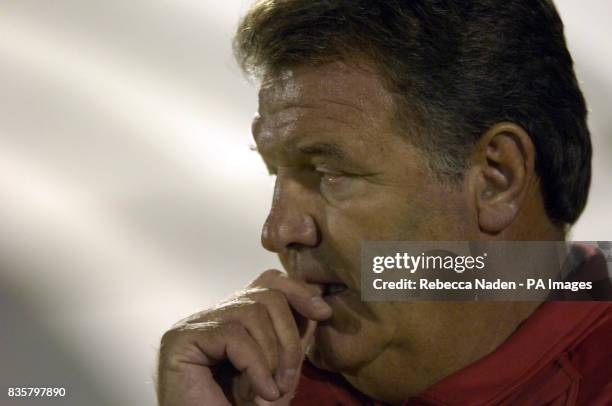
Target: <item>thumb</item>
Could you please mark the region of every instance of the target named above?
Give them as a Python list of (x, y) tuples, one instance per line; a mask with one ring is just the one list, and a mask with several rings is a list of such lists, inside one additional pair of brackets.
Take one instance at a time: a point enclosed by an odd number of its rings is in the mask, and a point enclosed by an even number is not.
[(304, 356), (308, 349), (312, 344), (314, 340), (314, 335), (317, 325), (317, 321), (308, 319), (304, 331), (304, 332), (301, 338), (302, 350)]
[[(279, 387), (290, 388), (289, 393), (293, 393), (298, 385), (301, 374), (301, 371), (304, 359), (309, 347), (313, 344), (315, 331), (317, 326), (317, 321), (309, 319), (303, 319), (302, 322), (300, 344), (301, 342), (301, 357), (302, 361), (299, 365), (299, 369), (295, 370), (292, 376), (282, 375), (283, 381), (281, 385), (279, 382)], [(282, 372), (286, 374), (287, 370)]]

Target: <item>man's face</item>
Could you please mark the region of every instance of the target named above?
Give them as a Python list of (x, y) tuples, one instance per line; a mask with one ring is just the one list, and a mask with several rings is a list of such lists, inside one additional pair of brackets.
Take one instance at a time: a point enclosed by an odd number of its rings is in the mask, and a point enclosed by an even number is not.
[(373, 71), (336, 62), (316, 68), (308, 67), (285, 70), (281, 76), (264, 80), (260, 93), (259, 113), (253, 124), (253, 133), (258, 149), (270, 171), (277, 176), (271, 211), (263, 228), (262, 241), (266, 248), (277, 253), (290, 276), (322, 285), (324, 298), (333, 310), (333, 318), (319, 325), (309, 357), (318, 366), (340, 372), (354, 370), (392, 358), (393, 352), (413, 345), (416, 369), (420, 354), (429, 350), (432, 336), (441, 327), (450, 328), (457, 318), (457, 307), (438, 303), (368, 303), (360, 301), (360, 241), (365, 240), (438, 240), (467, 239), (476, 222), (461, 187), (440, 183), (428, 171), (425, 156), (407, 141), (409, 135), (400, 133), (393, 120), (395, 111), (391, 95)]

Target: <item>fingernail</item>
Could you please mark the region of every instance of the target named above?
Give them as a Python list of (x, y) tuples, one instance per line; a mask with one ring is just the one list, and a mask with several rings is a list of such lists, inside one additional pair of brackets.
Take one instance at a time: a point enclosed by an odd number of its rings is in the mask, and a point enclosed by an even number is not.
[(280, 393), (277, 385), (274, 380), (270, 377), (268, 377), (266, 385), (266, 389), (270, 396), (276, 399), (280, 396)]
[(277, 371), (276, 376), (276, 381), (279, 388), (283, 394), (287, 393), (293, 386), (294, 384), (297, 371), (296, 369), (290, 369), (288, 370)]
[(318, 296), (315, 296), (311, 298), (311, 303), (314, 308), (318, 311), (329, 311), (332, 309), (331, 308), (322, 298)]

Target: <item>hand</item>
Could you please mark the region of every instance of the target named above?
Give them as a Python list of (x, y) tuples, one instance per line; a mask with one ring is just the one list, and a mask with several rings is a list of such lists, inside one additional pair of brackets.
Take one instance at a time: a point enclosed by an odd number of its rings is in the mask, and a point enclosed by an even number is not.
[(198, 313), (179, 322), (163, 336), (159, 355), (158, 398), (161, 406), (229, 405), (232, 401), (238, 404), (275, 405), (288, 405), (298, 383), (305, 350), (312, 338), (317, 322), (331, 318), (332, 309), (321, 297), (321, 290), (319, 286), (292, 279), (278, 270), (268, 270), (262, 274), (245, 289), (213, 308)]

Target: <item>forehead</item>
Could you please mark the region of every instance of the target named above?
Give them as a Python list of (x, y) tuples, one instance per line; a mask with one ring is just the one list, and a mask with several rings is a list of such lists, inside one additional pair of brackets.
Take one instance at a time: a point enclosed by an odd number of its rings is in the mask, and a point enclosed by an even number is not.
[(393, 111), (392, 97), (385, 88), (379, 76), (371, 69), (365, 66), (350, 65), (340, 62), (336, 62), (317, 67), (300, 67), (286, 70), (271, 78), (264, 78), (259, 94), (259, 113), (254, 122), (253, 133), (258, 144), (265, 144), (270, 141), (291, 141), (304, 132), (314, 133), (343, 128), (355, 130), (355, 136), (361, 137), (361, 141), (366, 141), (369, 135), (374, 135), (390, 125)]
[(323, 99), (344, 103), (363, 109), (372, 104), (385, 104), (390, 101), (388, 93), (374, 69), (364, 64), (348, 64), (341, 62), (335, 62), (315, 67), (298, 67), (284, 70), (274, 77), (266, 77), (262, 82), (259, 95), (260, 107), (264, 107), (264, 111), (282, 108), (287, 104), (296, 103), (301, 103)]

